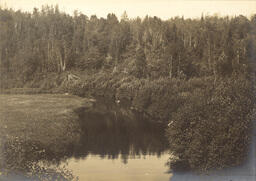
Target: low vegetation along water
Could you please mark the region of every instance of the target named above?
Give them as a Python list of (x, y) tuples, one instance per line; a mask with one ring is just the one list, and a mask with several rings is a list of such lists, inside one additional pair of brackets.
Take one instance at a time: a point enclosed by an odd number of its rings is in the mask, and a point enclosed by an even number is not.
[(89, 100), (67, 95), (1, 95), (0, 98), (1, 107), (0, 111), (1, 123), (1, 147), (0, 164), (1, 174), (0, 178), (3, 180), (22, 180), (26, 179), (37, 180), (112, 180), (168, 180), (171, 176), (168, 172), (168, 167), (166, 164), (169, 158), (168, 147), (168, 142), (164, 134), (165, 126), (161, 123), (145, 120), (142, 115), (135, 112), (130, 109), (121, 107), (115, 104), (104, 103), (100, 101)]
[(148, 180), (163, 180), (180, 181), (191, 180), (195, 181), (216, 180), (230, 180), (237, 181), (244, 180), (248, 181), (255, 180), (255, 137), (254, 137), (248, 161), (244, 165), (233, 168), (212, 172), (211, 176), (205, 175), (200, 175), (190, 172), (174, 172), (170, 170), (170, 157), (174, 158), (170, 152), (170, 137), (166, 138), (166, 132), (171, 127), (170, 122), (168, 129), (166, 123), (155, 121), (151, 121), (142, 114), (135, 111), (128, 106), (96, 100), (61, 94), (41, 94), (37, 95), (0, 95), (0, 181), (7, 181), (40, 180), (46, 181), (61, 180), (71, 181), (76, 180), (90, 180), (94, 181), (107, 180), (124, 180), (122, 181), (135, 180), (141, 181)]

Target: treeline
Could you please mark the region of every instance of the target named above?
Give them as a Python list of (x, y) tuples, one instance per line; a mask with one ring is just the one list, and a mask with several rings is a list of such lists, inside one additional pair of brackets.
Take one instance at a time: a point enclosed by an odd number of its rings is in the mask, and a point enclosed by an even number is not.
[(89, 71), (102, 69), (106, 70), (123, 72), (138, 78), (176, 77), (185, 79), (194, 77), (213, 76), (216, 80), (220, 77), (236, 74), (247, 74), (250, 68), (250, 63), (255, 57), (255, 47), (256, 15), (249, 20), (245, 16), (232, 17), (213, 17), (203, 16), (199, 19), (185, 19), (177, 17), (164, 21), (156, 17), (129, 19), (126, 13), (122, 14), (120, 22), (114, 14), (109, 14), (106, 19), (93, 16), (89, 18), (84, 14), (76, 12), (71, 16), (62, 12), (56, 7), (45, 6), (40, 10), (34, 9), (33, 13), (27, 13), (5, 9), (0, 9), (0, 64), (2, 88), (21, 87), (27, 82), (32, 80), (37, 74), (75, 70)]
[[(256, 53), (256, 14), (249, 19), (243, 16), (231, 17), (203, 16), (198, 19), (186, 19), (178, 17), (164, 21), (156, 17), (150, 17), (129, 19), (125, 12), (120, 20), (113, 14), (109, 14), (106, 19), (94, 16), (88, 17), (81, 13), (76, 12), (71, 16), (62, 12), (56, 7), (45, 6), (41, 10), (35, 9), (33, 13), (27, 13), (0, 8), (0, 75), (1, 89), (20, 88), (38, 88), (43, 91), (52, 90), (59, 92), (68, 92), (82, 96), (99, 96), (116, 100), (122, 104), (127, 101), (131, 109), (138, 111), (157, 121), (165, 121), (169, 125), (166, 134), (169, 140), (171, 150), (174, 156), (170, 161), (171, 169), (181, 169), (204, 170), (215, 168), (220, 168), (239, 164), (244, 160), (250, 139), (251, 117), (255, 101), (253, 89), (253, 82)], [(68, 81), (68, 75), (75, 75), (79, 79), (72, 81)]]

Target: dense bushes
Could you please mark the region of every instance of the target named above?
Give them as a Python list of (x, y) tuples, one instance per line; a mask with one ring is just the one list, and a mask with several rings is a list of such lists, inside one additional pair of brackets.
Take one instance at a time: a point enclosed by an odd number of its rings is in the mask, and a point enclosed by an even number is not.
[(152, 80), (146, 78), (144, 79), (139, 79), (133, 76), (129, 76), (124, 74), (110, 74), (106, 72), (100, 72), (100, 73), (89, 76), (83, 80), (81, 84), (75, 85), (69, 89), (70, 93), (75, 94), (81, 96), (86, 96), (103, 97), (113, 101), (116, 100), (120, 101), (121, 105), (127, 104), (138, 112), (142, 112), (147, 114), (152, 119), (160, 121), (168, 121), (172, 115), (179, 107), (183, 105), (188, 95), (190, 95), (191, 91), (195, 91), (198, 89), (202, 89), (206, 87), (206, 82), (213, 79), (207, 78), (202, 79), (198, 78), (194, 78), (189, 80), (185, 80), (173, 78), (163, 78)]
[(210, 84), (207, 85), (207, 89), (198, 89), (187, 96), (186, 97), (184, 105), (179, 107), (179, 109), (173, 114), (166, 132), (169, 140), (170, 148), (176, 159), (170, 160), (170, 165), (172, 169), (181, 169), (206, 170), (216, 168), (221, 168), (233, 165), (237, 165), (241, 163), (247, 154), (247, 150), (250, 136), (251, 118), (253, 108), (254, 98), (251, 85), (249, 81), (240, 77), (233, 77), (219, 82), (214, 86)]

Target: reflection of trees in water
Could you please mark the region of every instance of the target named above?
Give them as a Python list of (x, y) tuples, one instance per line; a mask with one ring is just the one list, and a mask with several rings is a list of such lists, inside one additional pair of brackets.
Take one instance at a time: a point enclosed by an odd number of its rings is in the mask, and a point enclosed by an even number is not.
[(109, 158), (113, 159), (118, 158), (121, 154), (121, 157), (125, 163), (129, 157), (130, 158), (137, 157), (145, 155), (156, 155), (160, 156), (162, 152), (168, 149), (168, 144), (165, 138), (164, 133), (164, 127), (162, 124), (145, 120), (141, 115), (135, 113), (128, 109), (123, 109), (119, 107), (112, 106), (101, 104), (100, 106), (96, 105), (93, 109), (80, 112), (80, 124), (83, 131), (80, 138), (80, 143), (73, 154), (77, 158), (86, 157), (90, 153), (99, 155), (103, 158)]
[(118, 107), (101, 104), (86, 110), (77, 110), (80, 120), (76, 122), (70, 122), (70, 124), (78, 124), (81, 130), (79, 137), (73, 137), (67, 136), (73, 134), (69, 134), (64, 138), (59, 138), (53, 143), (42, 143), (39, 139), (38, 141), (21, 137), (17, 137), (5, 136), (0, 145), (1, 150), (0, 155), (0, 172), (8, 173), (23, 173), (27, 177), (45, 177), (42, 179), (37, 178), (37, 180), (50, 180), (53, 178), (59, 177), (63, 180), (73, 180), (75, 179), (70, 171), (65, 169), (64, 167), (60, 167), (60, 163), (72, 157), (79, 159), (84, 158), (90, 154), (97, 155), (103, 158), (115, 159), (120, 157), (125, 164), (128, 159), (148, 155), (159, 155), (168, 149), (168, 143), (164, 135), (164, 126), (159, 123), (147, 121), (140, 115), (132, 112), (130, 109), (125, 109)]

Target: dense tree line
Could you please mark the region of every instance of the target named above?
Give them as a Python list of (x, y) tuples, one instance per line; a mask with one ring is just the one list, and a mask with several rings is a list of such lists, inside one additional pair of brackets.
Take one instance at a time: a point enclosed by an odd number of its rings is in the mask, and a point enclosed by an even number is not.
[[(171, 168), (177, 168), (199, 170), (223, 167), (240, 164), (246, 155), (246, 151), (250, 138), (251, 117), (255, 101), (253, 90), (252, 76), (254, 72), (256, 51), (256, 14), (249, 19), (243, 16), (231, 17), (203, 16), (198, 19), (185, 19), (181, 17), (177, 17), (164, 21), (156, 17), (150, 17), (129, 19), (125, 12), (120, 20), (113, 14), (108, 14), (107, 18), (89, 17), (76, 11), (71, 16), (62, 12), (56, 7), (45, 6), (40, 10), (34, 9), (33, 13), (28, 13), (6, 9), (0, 9), (0, 84), (2, 89), (28, 87), (39, 88), (43, 90), (55, 89), (59, 91), (67, 91), (82, 96), (101, 96), (129, 103), (132, 109), (143, 113), (149, 117), (159, 121), (167, 121), (169, 126), (165, 134), (169, 138), (170, 148), (175, 157), (170, 162)], [(66, 76), (70, 73), (78, 75), (81, 79), (71, 83), (66, 80)]]
[[(249, 21), (245, 16), (232, 17), (214, 17), (202, 16), (201, 19), (185, 19), (177, 17), (164, 21), (156, 17), (149, 17), (132, 19), (128, 19), (127, 14), (125, 12), (120, 20), (113, 14), (109, 14), (106, 19), (93, 16), (89, 18), (84, 14), (76, 12), (71, 16), (60, 11), (57, 6), (53, 7), (45, 6), (40, 10), (34, 9), (33, 13), (27, 13), (5, 9), (0, 9), (0, 21), (1, 25), (0, 36), (0, 53), (1, 87), (19, 87), (32, 79), (35, 74), (46, 74), (52, 72), (63, 72), (73, 70), (80, 70), (84, 71), (101, 69), (114, 71), (117, 70), (122, 71), (139, 78), (146, 77), (150, 78), (169, 77), (186, 78), (208, 76), (214, 76), (215, 80), (222, 76), (229, 76), (233, 74), (249, 73), (250, 63), (254, 59), (255, 45), (255, 34), (256, 18), (254, 15)], [(8, 82), (3, 80), (13, 80), (15, 83)]]

